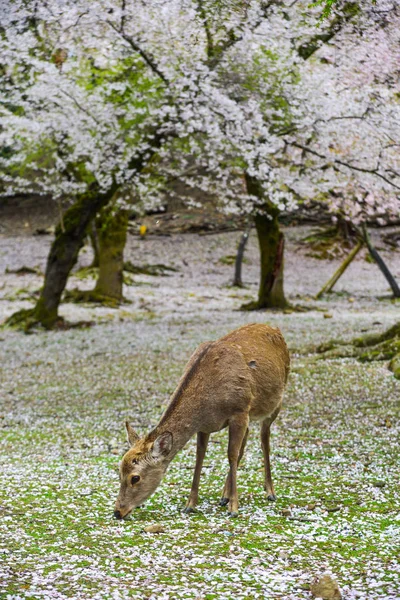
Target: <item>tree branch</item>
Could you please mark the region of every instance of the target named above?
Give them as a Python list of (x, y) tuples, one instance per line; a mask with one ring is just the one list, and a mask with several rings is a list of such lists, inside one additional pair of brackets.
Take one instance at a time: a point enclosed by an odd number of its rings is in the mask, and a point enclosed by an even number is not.
[(298, 54), (305, 60), (308, 60), (320, 47), (322, 42), (324, 44), (329, 42), (335, 35), (341, 31), (346, 24), (358, 14), (359, 10), (357, 3), (353, 2), (346, 2), (343, 7), (343, 15), (338, 15), (333, 19), (325, 33), (321, 33), (314, 36), (299, 46), (297, 50)]
[[(212, 59), (208, 61), (208, 65), (210, 70), (214, 70), (218, 65), (227, 51), (232, 47), (244, 39), (244, 32), (239, 34), (240, 35), (235, 35), (233, 29), (228, 32), (229, 39), (218, 46), (214, 48), (214, 55)], [(267, 16), (268, 9), (275, 4), (277, 4), (278, 0), (271, 0), (262, 4), (262, 11), (260, 16), (254, 24), (251, 30), (253, 32), (259, 27)]]
[(95, 117), (84, 107), (70, 94), (64, 90), (62, 88), (60, 91), (69, 98), (70, 98), (77, 107), (94, 121), (100, 128), (101, 124), (100, 121)]
[(396, 189), (400, 191), (400, 186), (394, 183), (376, 169), (370, 169), (362, 167), (357, 166), (342, 160), (333, 158), (333, 159), (297, 142), (288, 142), (289, 145), (296, 147), (302, 150), (307, 153), (311, 154), (328, 162), (328, 163), (335, 164), (346, 167), (346, 168), (360, 172), (371, 174), (381, 179)]
[(204, 7), (203, 0), (197, 0), (197, 7), (199, 15), (204, 26), (207, 42), (207, 56), (210, 61), (214, 55), (215, 49), (211, 32), (208, 19)]
[(130, 45), (133, 50), (139, 54), (144, 61), (150, 68), (163, 82), (167, 86), (171, 85), (168, 79), (160, 69), (157, 64), (155, 60), (146, 52), (141, 48), (141, 46), (129, 36), (125, 34), (123, 29), (117, 28), (112, 22), (108, 20), (107, 23)]

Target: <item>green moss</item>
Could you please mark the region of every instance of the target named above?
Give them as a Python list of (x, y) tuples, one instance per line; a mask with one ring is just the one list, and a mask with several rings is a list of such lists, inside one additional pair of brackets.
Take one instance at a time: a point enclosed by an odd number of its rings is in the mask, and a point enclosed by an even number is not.
[(142, 274), (152, 276), (165, 276), (169, 272), (178, 272), (177, 268), (169, 266), (162, 264), (156, 264), (134, 265), (132, 262), (128, 261), (124, 263), (124, 271), (134, 274)]
[(119, 304), (122, 299), (123, 271), (124, 262), (123, 259), (123, 254), (127, 236), (128, 219), (129, 215), (128, 211), (120, 209), (112, 204), (103, 208), (96, 220), (96, 227), (99, 245), (99, 274), (95, 289), (95, 294), (101, 297), (113, 298)]
[(333, 358), (354, 357), (363, 362), (390, 360), (389, 368), (394, 374), (396, 378), (400, 378), (399, 364), (400, 348), (400, 322), (382, 333), (376, 334), (370, 334), (360, 337), (348, 342), (337, 340), (333, 340), (321, 345), (317, 348), (317, 352), (321, 354), (321, 358)]
[(42, 327), (46, 329), (50, 329), (56, 326), (62, 326), (64, 322), (64, 319), (58, 315), (56, 310), (48, 311), (42, 298), (39, 298), (35, 307), (31, 309), (23, 309), (10, 316), (1, 327), (24, 331), (26, 334), (36, 327)]
[(394, 373), (395, 378), (400, 379), (400, 350), (399, 353), (395, 354), (391, 361), (389, 365), (389, 369)]
[(392, 340), (388, 340), (386, 341), (371, 347), (367, 350), (359, 354), (360, 360), (367, 362), (375, 360), (388, 360), (400, 353), (400, 338), (395, 338)]
[(98, 269), (99, 268), (90, 266), (91, 267), (83, 267), (79, 269), (73, 273), (73, 276), (81, 280), (89, 279), (93, 278), (97, 278), (98, 274)]
[(65, 292), (63, 300), (65, 302), (78, 303), (76, 304), (85, 303), (93, 303), (98, 304), (112, 308), (118, 308), (122, 300), (122, 297), (120, 300), (110, 296), (105, 295), (100, 293), (95, 290), (84, 291), (77, 289), (73, 289)]
[(5, 325), (29, 331), (34, 327), (40, 325), (47, 329), (63, 325), (64, 320), (58, 316), (58, 306), (70, 272), (76, 262), (79, 251), (83, 244), (86, 231), (91, 219), (101, 207), (111, 201), (117, 189), (115, 182), (107, 193), (100, 194), (96, 186), (91, 186), (85, 193), (78, 197), (76, 201), (64, 214), (62, 223), (57, 226), (53, 243), (48, 258), (44, 285), (36, 305), (33, 309), (20, 311), (8, 319)]
[(374, 346), (383, 342), (394, 340), (397, 338), (400, 338), (400, 321), (383, 333), (366, 335), (356, 339), (351, 343), (357, 347), (365, 347)]

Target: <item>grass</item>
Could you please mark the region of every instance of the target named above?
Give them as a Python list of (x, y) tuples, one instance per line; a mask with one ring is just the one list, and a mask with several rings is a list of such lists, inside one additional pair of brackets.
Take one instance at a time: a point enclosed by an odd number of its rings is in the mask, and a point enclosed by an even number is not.
[[(262, 487), (262, 469), (257, 426), (253, 426), (239, 479), (240, 517), (232, 520), (218, 502), (227, 470), (226, 431), (213, 435), (205, 461), (198, 512), (190, 517), (181, 512), (188, 494), (195, 457), (194, 440), (177, 456), (157, 493), (127, 520), (119, 523), (111, 518), (118, 487), (117, 465), (125, 447), (123, 421), (128, 415), (143, 433), (156, 423), (178, 379), (189, 351), (186, 346), (171, 349), (169, 339), (143, 339), (122, 347), (112, 327), (100, 325), (92, 331), (31, 335), (11, 334), (6, 362), (1, 371), (0, 553), (0, 597), (27, 598), (310, 598), (309, 586), (314, 577), (327, 569), (333, 574), (347, 598), (397, 598), (400, 585), (398, 550), (400, 541), (398, 439), (399, 385), (382, 363), (363, 365), (349, 359), (321, 361), (300, 357), (295, 361), (284, 410), (274, 426), (272, 464), (278, 500), (273, 504), (267, 502)], [(144, 526), (161, 522), (166, 533), (156, 534), (143, 533)]]

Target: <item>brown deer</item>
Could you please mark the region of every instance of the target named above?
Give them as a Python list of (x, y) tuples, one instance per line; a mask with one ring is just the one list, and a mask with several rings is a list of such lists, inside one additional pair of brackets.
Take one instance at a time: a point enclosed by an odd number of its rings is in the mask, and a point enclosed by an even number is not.
[(166, 410), (155, 429), (141, 439), (126, 421), (126, 426), (130, 448), (123, 458), (120, 467), (120, 491), (116, 502), (114, 516), (119, 519), (126, 517), (134, 508), (142, 504), (158, 487), (171, 461), (193, 435), (197, 433), (197, 455), (191, 491), (185, 511), (192, 512), (197, 504), (199, 483), (202, 466), (210, 434), (228, 427), (229, 432), (228, 457), (230, 466), (220, 504), (229, 504), (229, 512), (233, 517), (238, 514), (237, 468), (243, 454), (248, 434), (249, 420), (261, 421), (261, 442), (264, 456), (265, 484), (268, 500), (275, 501), (275, 495), (272, 481), (269, 456), (270, 446), (270, 427), (281, 409), (283, 393), (289, 370), (290, 360), (286, 344), (279, 329), (261, 324), (249, 324), (233, 331), (217, 341), (202, 343), (191, 357)]

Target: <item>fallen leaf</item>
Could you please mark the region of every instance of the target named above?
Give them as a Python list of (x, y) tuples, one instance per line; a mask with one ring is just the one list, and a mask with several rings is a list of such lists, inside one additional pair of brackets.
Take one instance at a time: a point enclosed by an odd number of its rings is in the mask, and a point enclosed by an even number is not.
[(381, 488), (383, 488), (385, 486), (386, 482), (381, 480), (380, 480), (373, 482), (374, 487)]
[(160, 533), (165, 532), (165, 528), (160, 524), (152, 524), (154, 525), (150, 525), (144, 528), (143, 531), (147, 533)]
[(325, 574), (320, 577), (317, 577), (312, 583), (310, 587), (311, 592), (314, 598), (321, 598), (324, 600), (341, 600), (342, 596), (338, 584), (329, 574)]

